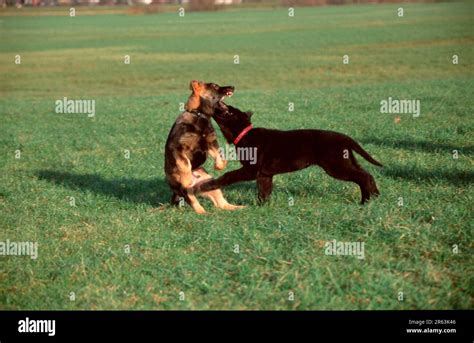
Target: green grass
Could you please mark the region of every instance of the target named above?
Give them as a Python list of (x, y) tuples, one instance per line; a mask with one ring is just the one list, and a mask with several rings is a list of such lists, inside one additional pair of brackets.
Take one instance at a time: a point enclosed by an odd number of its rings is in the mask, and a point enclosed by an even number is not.
[[(38, 241), (39, 259), (18, 256), (0, 257), (0, 309), (452, 309), (473, 308), (473, 186), (474, 174), (473, 67), (474, 47), (473, 4), (403, 4), (405, 17), (396, 16), (397, 5), (296, 8), (296, 17), (288, 18), (286, 9), (191, 13), (180, 19), (176, 13), (136, 16), (121, 14), (82, 16), (80, 7), (75, 18), (64, 16), (22, 16), (20, 10), (0, 17), (1, 162), (0, 187), (0, 241)], [(199, 217), (189, 208), (172, 208), (168, 203), (171, 194), (164, 181), (163, 162), (165, 140), (182, 102), (186, 101), (191, 78), (235, 85), (237, 94), (228, 102), (244, 110), (253, 109), (255, 126), (285, 129), (300, 128), (333, 129), (353, 136), (386, 167), (379, 169), (358, 158), (375, 177), (383, 195), (366, 206), (358, 206), (359, 192), (355, 185), (336, 181), (316, 167), (276, 177), (271, 203), (261, 207), (257, 204), (254, 183), (240, 184), (223, 190), (229, 202), (248, 205), (244, 210), (233, 212), (215, 210), (207, 200), (201, 200), (209, 214)], [(400, 114), (401, 122), (395, 125), (393, 114), (381, 114), (379, 102), (388, 98), (421, 99), (421, 117)], [(78, 114), (55, 114), (55, 101), (66, 96), (71, 99), (96, 99), (96, 118)], [(365, 242), (365, 258), (325, 256), (324, 242), (331, 240)], [(350, 55), (350, 65), (342, 65), (342, 55)], [(451, 64), (452, 54), (459, 54), (459, 65)], [(131, 55), (131, 65), (123, 64), (123, 55)], [(21, 54), (22, 65), (13, 64), (16, 55)], [(132, 151), (130, 160), (124, 158), (124, 148)], [(235, 54), (240, 55), (240, 65), (232, 64)], [(295, 112), (288, 112), (288, 102), (295, 103)], [(71, 196), (76, 198), (76, 208), (68, 205)], [(238, 162), (231, 162), (226, 170), (238, 168)], [(76, 301), (69, 301), (69, 292), (76, 292)], [(289, 291), (295, 292), (295, 301), (288, 301)], [(459, 254), (452, 253), (453, 244), (459, 245)], [(452, 150), (459, 150), (459, 159), (453, 159)], [(404, 207), (397, 206), (399, 196), (404, 198)], [(14, 159), (16, 150), (21, 149), (21, 159)], [(132, 249), (128, 256), (123, 250), (126, 244)], [(403, 302), (398, 300), (398, 292), (404, 292)], [(289, 206), (288, 197), (294, 197), (294, 206)], [(178, 300), (180, 291), (185, 293), (184, 301)], [(237, 243), (241, 253), (233, 253)]]

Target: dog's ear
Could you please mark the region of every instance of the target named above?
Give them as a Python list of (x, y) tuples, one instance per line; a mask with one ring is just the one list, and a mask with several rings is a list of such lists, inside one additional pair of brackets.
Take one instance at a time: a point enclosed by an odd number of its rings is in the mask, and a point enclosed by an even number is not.
[(199, 93), (201, 89), (202, 83), (201, 81), (193, 80), (192, 79), (189, 86), (190, 90), (192, 90), (194, 94), (199, 95)]
[(245, 112), (246, 115), (248, 120), (250, 120), (253, 114), (253, 112), (249, 111)]
[(191, 81), (189, 86), (192, 91), (191, 95), (189, 97), (187, 102), (185, 106), (185, 110), (188, 111), (197, 110), (200, 106), (200, 88), (202, 83), (198, 81), (194, 80), (192, 81)]

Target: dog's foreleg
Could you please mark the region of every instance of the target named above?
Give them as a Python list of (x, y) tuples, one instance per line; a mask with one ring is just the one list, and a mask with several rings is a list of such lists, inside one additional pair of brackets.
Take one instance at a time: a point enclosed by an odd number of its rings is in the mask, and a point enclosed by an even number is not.
[(204, 208), (203, 208), (197, 199), (192, 190), (193, 189), (187, 189), (189, 190), (184, 190), (184, 197), (186, 201), (193, 209), (196, 213), (201, 214), (207, 213), (206, 212)]
[(227, 186), (237, 182), (254, 180), (256, 176), (256, 172), (255, 170), (242, 167), (242, 168), (232, 171), (226, 173), (220, 177), (216, 179), (212, 179), (208, 181), (204, 181), (197, 184), (193, 189), (200, 192), (206, 192)]
[(209, 135), (208, 140), (209, 147), (208, 151), (209, 155), (213, 158), (215, 162), (214, 167), (217, 170), (222, 170), (226, 167), (227, 163), (227, 162), (221, 154), (219, 150), (219, 146), (217, 141), (217, 137), (215, 133)]

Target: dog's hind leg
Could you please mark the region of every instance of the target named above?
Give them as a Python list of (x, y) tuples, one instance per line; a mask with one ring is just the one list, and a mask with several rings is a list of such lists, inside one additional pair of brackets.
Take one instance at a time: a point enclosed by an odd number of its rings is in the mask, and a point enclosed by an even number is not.
[(369, 200), (371, 196), (378, 196), (380, 193), (377, 187), (373, 176), (361, 168), (362, 169), (356, 172), (355, 173), (352, 181), (356, 182), (359, 186), (361, 190), (361, 204), (363, 204)]
[(361, 190), (362, 197), (361, 200), (361, 204), (363, 204), (370, 199), (371, 195), (376, 196), (381, 195), (376, 185), (375, 180), (372, 175), (365, 170), (360, 166), (352, 152), (350, 154), (350, 159), (352, 163), (352, 167), (354, 170), (351, 181), (352, 181), (358, 184)]
[(359, 185), (361, 192), (361, 204), (365, 203), (369, 200), (371, 196), (377, 196), (380, 194), (375, 183), (373, 176), (363, 169), (361, 168), (355, 170), (351, 173), (349, 181), (355, 182)]
[(205, 209), (202, 207), (196, 197), (192, 191), (193, 190), (185, 190), (183, 194), (184, 196), (185, 201), (192, 207), (195, 212), (199, 214), (203, 214), (206, 213)]
[(211, 199), (215, 206), (222, 209), (229, 210), (235, 210), (243, 208), (245, 208), (245, 206), (239, 205), (235, 205), (228, 203), (226, 199), (225, 199), (221, 190), (217, 189), (209, 192), (203, 193), (203, 195), (206, 196)]
[(176, 161), (177, 173), (174, 177), (181, 186), (181, 187), (185, 189), (194, 185), (195, 180), (192, 173), (192, 168), (191, 163), (187, 156), (182, 152), (177, 152), (173, 154)]
[[(227, 202), (223, 195), (222, 191), (219, 189), (211, 190), (200, 194), (210, 199), (214, 206), (223, 209), (230, 210), (234, 210), (246, 207), (244, 206), (234, 205)], [(204, 168), (200, 168), (193, 171), (193, 172), (199, 181), (204, 180), (212, 179), (212, 176), (207, 173)]]
[(349, 181), (356, 183), (360, 187), (361, 193), (361, 204), (363, 204), (369, 200), (372, 195), (378, 195), (379, 192), (376, 186), (375, 181), (371, 174), (370, 174), (361, 167), (358, 164), (355, 159), (349, 158), (351, 159), (342, 159), (336, 163), (326, 164), (322, 166), (326, 173), (335, 178), (340, 180)]
[(369, 177), (368, 186), (370, 194), (375, 196), (379, 196), (380, 194), (380, 193), (377, 187), (375, 180), (371, 174), (367, 173)]
[(362, 193), (364, 192), (366, 193), (365, 198), (363, 194), (361, 202), (362, 203), (369, 200), (372, 195), (375, 196), (381, 195), (377, 187), (375, 180), (372, 175), (365, 170), (359, 165), (352, 152), (351, 151), (350, 158), (353, 165), (357, 171), (355, 174), (358, 179), (353, 181), (359, 184)]

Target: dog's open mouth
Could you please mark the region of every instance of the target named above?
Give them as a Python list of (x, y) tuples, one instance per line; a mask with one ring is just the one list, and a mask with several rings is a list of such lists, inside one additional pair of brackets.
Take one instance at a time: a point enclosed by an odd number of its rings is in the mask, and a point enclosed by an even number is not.
[(227, 110), (227, 107), (225, 103), (223, 102), (226, 97), (231, 97), (234, 93), (234, 87), (230, 87), (230, 86), (228, 87), (222, 87), (224, 91), (221, 93), (221, 97), (218, 104), (220, 109), (225, 110)]
[(232, 86), (224, 86), (226, 87), (221, 87), (219, 92), (221, 95), (222, 96), (221, 101), (226, 97), (231, 97), (233, 95), (234, 91), (234, 87)]
[(228, 91), (227, 89), (221, 97), (220, 101), (222, 101), (227, 97), (231, 97), (233, 95), (234, 91), (232, 89), (228, 89)]
[(231, 97), (233, 94), (233, 92), (229, 92), (231, 91), (227, 92), (226, 93), (226, 94), (222, 96), (221, 97), (219, 101), (222, 102), (224, 101), (226, 97)]

